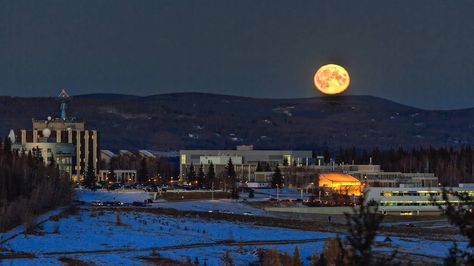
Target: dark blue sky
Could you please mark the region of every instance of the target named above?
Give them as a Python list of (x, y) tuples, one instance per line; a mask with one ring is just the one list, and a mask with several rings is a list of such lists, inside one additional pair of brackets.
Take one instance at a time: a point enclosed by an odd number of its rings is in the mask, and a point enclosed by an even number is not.
[(194, 91), (271, 98), (304, 97), (318, 96), (313, 87), (312, 78), (317, 67), (326, 63), (337, 63), (345, 66), (350, 72), (352, 83), (347, 93), (379, 96), (416, 107), (442, 109), (474, 107), (474, 1), (411, 0), (407, 1), (279, 1), (172, 0), (128, 1), (113, 0), (87, 1), (42, 1), (0, 0), (0, 94), (26, 96), (56, 95), (63, 86), (72, 94), (95, 93), (121, 93), (145, 95), (175, 92)]

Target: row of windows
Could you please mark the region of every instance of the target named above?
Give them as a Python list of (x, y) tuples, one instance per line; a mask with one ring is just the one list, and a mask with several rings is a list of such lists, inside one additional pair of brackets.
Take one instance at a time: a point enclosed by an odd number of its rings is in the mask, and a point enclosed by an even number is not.
[[(437, 205), (433, 202), (429, 201), (404, 201), (406, 202), (398, 201), (381, 201), (380, 204), (380, 206), (435, 206)], [(461, 203), (458, 201), (453, 201), (451, 202), (455, 205), (459, 205)], [(441, 204), (446, 203), (443, 201), (438, 201), (435, 203)]]
[[(427, 197), (436, 196), (440, 196), (442, 195), (442, 191), (382, 191), (379, 195), (384, 197), (401, 196), (418, 196)], [(470, 196), (474, 196), (474, 191), (458, 191), (456, 192), (462, 193), (466, 193)], [(448, 192), (448, 195), (452, 195), (452, 193)]]

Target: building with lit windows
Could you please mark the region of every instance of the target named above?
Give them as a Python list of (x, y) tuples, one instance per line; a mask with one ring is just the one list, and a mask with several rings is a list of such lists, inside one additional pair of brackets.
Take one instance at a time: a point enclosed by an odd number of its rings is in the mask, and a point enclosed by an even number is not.
[[(413, 215), (434, 214), (438, 214), (440, 211), (438, 207), (433, 200), (440, 204), (444, 203), (441, 196), (443, 188), (441, 187), (411, 187), (402, 185), (401, 187), (369, 187), (366, 193), (366, 197), (368, 201), (376, 201), (379, 205), (379, 211), (385, 214)], [(474, 197), (474, 184), (461, 184), (457, 187), (449, 187), (445, 189), (468, 194), (470, 197)], [(454, 203), (459, 203), (459, 199), (453, 196), (449, 196), (450, 201)]]
[(300, 163), (312, 157), (312, 151), (271, 150), (254, 150), (252, 146), (244, 145), (246, 146), (238, 146), (236, 150), (180, 150), (180, 176), (182, 180), (185, 177), (192, 163), (196, 171), (201, 164), (202, 164), (206, 172), (211, 161), (214, 166), (216, 175), (225, 172), (225, 167), (231, 159), (238, 177), (244, 180), (255, 180), (255, 172), (259, 163), (264, 163), (273, 169), (277, 164), (282, 165), (286, 162), (295, 162)]
[(46, 163), (50, 163), (54, 160), (61, 171), (68, 174), (73, 181), (80, 181), (89, 167), (92, 167), (95, 173), (98, 174), (98, 167), (100, 159), (99, 140), (99, 135), (97, 130), (92, 130), (86, 129), (84, 121), (71, 117), (66, 117), (67, 103), (69, 97), (63, 89), (59, 97), (61, 101), (60, 108), (60, 112), (58, 117), (49, 117), (46, 119), (32, 119), (32, 130), (28, 130), (24, 129), (10, 132), (9, 137), (12, 143), (12, 149), (27, 153), (34, 151), (42, 157)]

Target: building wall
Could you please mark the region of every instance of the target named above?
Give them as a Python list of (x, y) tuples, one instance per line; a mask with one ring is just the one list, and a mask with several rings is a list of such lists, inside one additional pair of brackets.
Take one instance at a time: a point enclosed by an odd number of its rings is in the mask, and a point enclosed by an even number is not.
[[(415, 215), (425, 212), (439, 212), (438, 207), (432, 202), (432, 198), (442, 204), (441, 193), (443, 188), (437, 187), (418, 187), (406, 188), (400, 187), (396, 188), (388, 187), (370, 187), (366, 193), (366, 197), (368, 201), (372, 200), (379, 203), (379, 211), (386, 213), (406, 214)], [(474, 187), (452, 187), (447, 189), (462, 192), (467, 192), (470, 196), (474, 196)], [(458, 202), (458, 198), (450, 197), (450, 201)]]
[(202, 162), (206, 162), (205, 158), (216, 158), (216, 162), (219, 161), (221, 163), (215, 165), (216, 174), (218, 174), (225, 170), (225, 166), (228, 161), (228, 159), (224, 162), (222, 158), (228, 158), (230, 157), (241, 158), (240, 160), (236, 159), (237, 163), (234, 164), (236, 168), (236, 172), (239, 177), (252, 178), (258, 162), (266, 162), (273, 166), (277, 164), (282, 165), (285, 158), (290, 164), (294, 160), (301, 163), (303, 159), (312, 157), (312, 151), (301, 151), (279, 150), (180, 150), (180, 176), (181, 178), (185, 177), (191, 163), (197, 168)]
[[(137, 171), (135, 170), (114, 170), (114, 172), (117, 182), (130, 183), (135, 183), (136, 181)], [(98, 176), (98, 180), (101, 181), (107, 181), (109, 176), (110, 171), (108, 170), (100, 170)]]
[[(74, 130), (70, 128), (57, 130), (52, 130), (50, 138), (45, 138), (43, 135), (43, 129), (29, 130), (21, 130), (15, 133), (17, 141), (21, 141), (17, 144), (23, 145), (27, 152), (39, 145), (51, 150), (60, 150), (66, 146), (72, 146), (71, 158), (72, 164), (70, 174), (73, 181), (80, 181), (87, 170), (89, 162), (93, 163), (93, 167), (96, 174), (98, 173), (100, 158), (100, 140), (98, 132), (95, 130)], [(36, 125), (37, 129), (40, 126)]]
[(24, 149), (26, 153), (34, 149), (38, 149), (45, 163), (46, 164), (50, 164), (54, 158), (60, 170), (66, 173), (71, 177), (73, 173), (73, 164), (74, 150), (74, 146), (70, 144), (60, 143), (27, 143), (19, 147), (19, 149)]

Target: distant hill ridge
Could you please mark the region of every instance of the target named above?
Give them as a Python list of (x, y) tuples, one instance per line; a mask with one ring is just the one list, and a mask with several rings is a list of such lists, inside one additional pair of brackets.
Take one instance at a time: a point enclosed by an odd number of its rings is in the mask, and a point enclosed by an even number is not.
[[(289, 99), (266, 99), (199, 93), (175, 93), (147, 96), (141, 96), (114, 94), (91, 94), (74, 96), (69, 104), (68, 115), (83, 118), (88, 128), (98, 129), (101, 133), (101, 146), (112, 150), (125, 149), (175, 150), (184, 148), (191, 149), (231, 149), (240, 144), (252, 144), (259, 149), (311, 149), (315, 150), (323, 148), (337, 149), (343, 147), (378, 148), (425, 146), (449, 146), (472, 145), (474, 141), (474, 108), (448, 111), (423, 110), (372, 96), (344, 96)], [(31, 128), (31, 118), (42, 118), (57, 114), (59, 102), (54, 98), (33, 97), (29, 98), (2, 96), (0, 100), (0, 130), (6, 135), (9, 129)]]

